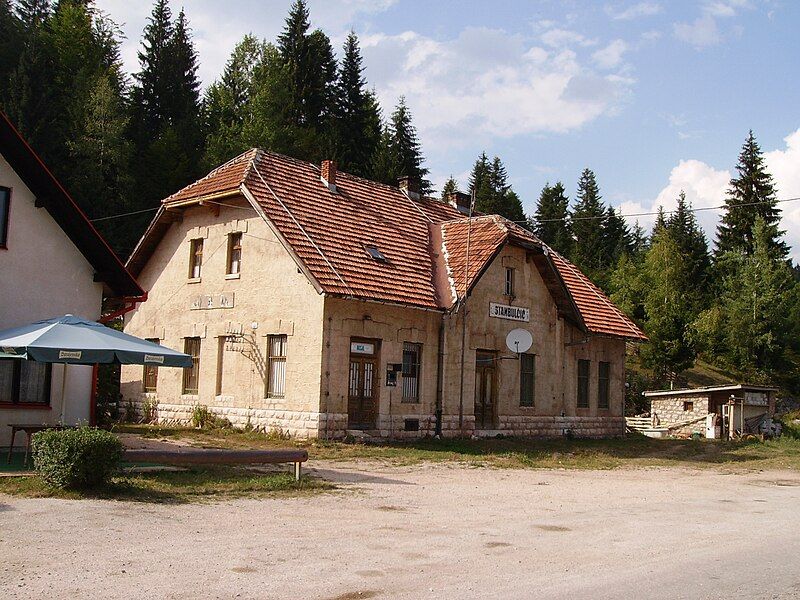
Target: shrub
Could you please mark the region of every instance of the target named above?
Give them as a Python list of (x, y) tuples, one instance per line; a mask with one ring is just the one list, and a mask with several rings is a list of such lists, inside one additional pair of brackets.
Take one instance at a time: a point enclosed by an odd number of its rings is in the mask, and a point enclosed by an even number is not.
[(155, 422), (157, 418), (158, 400), (154, 398), (148, 397), (143, 400), (142, 407), (142, 422), (146, 424), (151, 424)]
[(226, 418), (215, 415), (207, 406), (198, 404), (193, 407), (191, 421), (193, 427), (203, 429), (231, 429), (233, 424)]
[(32, 439), (32, 455), (35, 468), (47, 485), (58, 488), (89, 488), (98, 486), (106, 482), (119, 468), (123, 450), (121, 441), (110, 432), (88, 427), (82, 427), (77, 429), (55, 430), (47, 430), (36, 433)]

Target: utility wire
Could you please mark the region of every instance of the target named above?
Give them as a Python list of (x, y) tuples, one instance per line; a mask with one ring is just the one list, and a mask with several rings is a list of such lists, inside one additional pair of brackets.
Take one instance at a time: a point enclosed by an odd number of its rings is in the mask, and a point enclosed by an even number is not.
[[(534, 217), (525, 220), (511, 221), (515, 223), (524, 224), (534, 221), (540, 223), (568, 221), (594, 220), (607, 218), (603, 216), (572, 217), (545, 219), (537, 219)], [(92, 219), (89, 221), (96, 222), (121, 218), (156, 211), (159, 207), (158, 207)], [(755, 206), (764, 204), (781, 203), (800, 201), (800, 197), (791, 197), (793, 198), (780, 199), (773, 201), (765, 201), (737, 204), (731, 206), (740, 207)], [(724, 204), (718, 206), (702, 207), (687, 209), (686, 212), (693, 213), (712, 210), (720, 210), (728, 207)], [(658, 215), (660, 211), (653, 211), (649, 212), (644, 212), (624, 214), (618, 214), (619, 217), (626, 218)], [(239, 206), (212, 201), (204, 201), (224, 207), (243, 210), (254, 210), (249, 206)], [(678, 210), (671, 210), (662, 212), (667, 215), (674, 214)]]

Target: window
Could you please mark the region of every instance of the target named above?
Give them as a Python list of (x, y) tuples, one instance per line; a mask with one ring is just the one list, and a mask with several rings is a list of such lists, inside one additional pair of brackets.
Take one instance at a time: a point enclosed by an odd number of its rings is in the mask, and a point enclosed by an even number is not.
[(201, 339), (196, 337), (185, 338), (184, 352), (192, 357), (192, 366), (184, 369), (183, 380), (183, 394), (197, 395), (199, 387), (199, 377), (200, 355)]
[(192, 239), (190, 246), (190, 268), (189, 277), (195, 279), (200, 278), (201, 272), (203, 253), (203, 238)]
[(527, 407), (533, 407), (535, 400), (535, 355), (522, 353), (520, 356), (520, 406)]
[(414, 403), (419, 402), (420, 397), (419, 393), (420, 373), (421, 355), (422, 345), (414, 343), (404, 343), (403, 350), (402, 373), (402, 401)]
[(685, 412), (689, 412), (693, 411), (693, 401), (684, 401), (683, 405), (683, 409)]
[(286, 358), (287, 335), (270, 335), (268, 338), (268, 370), (267, 397), (272, 398), (282, 398), (285, 394)]
[(8, 230), (10, 215), (10, 202), (11, 192), (10, 188), (4, 187), (0, 187), (0, 248), (4, 248), (7, 247)]
[(601, 361), (598, 365), (598, 409), (609, 409), (610, 371), (610, 363)]
[(513, 268), (506, 268), (505, 291), (505, 295), (510, 296), (514, 296), (514, 281), (515, 273)]
[(50, 405), (50, 389), (52, 368), (50, 364), (18, 359), (0, 359), (0, 403), (5, 404)]
[[(155, 393), (157, 389), (158, 367), (153, 364), (145, 364), (143, 367), (143, 383), (144, 391), (148, 393)], [(148, 338), (145, 340), (159, 345), (160, 341), (158, 338)]]
[(372, 245), (365, 245), (365, 249), (370, 256), (374, 259), (383, 262), (387, 262), (385, 257), (376, 246)]
[(577, 399), (577, 408), (589, 408), (589, 384), (590, 360), (579, 359), (578, 364)]
[(240, 232), (230, 233), (228, 237), (228, 249), (227, 272), (228, 275), (235, 275), (240, 273), (241, 265), (241, 251), (242, 233)]

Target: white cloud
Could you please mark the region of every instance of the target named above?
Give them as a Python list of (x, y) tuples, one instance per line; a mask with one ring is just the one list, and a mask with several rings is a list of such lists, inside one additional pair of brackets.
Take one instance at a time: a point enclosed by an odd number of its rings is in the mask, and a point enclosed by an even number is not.
[[(375, 34), (361, 37), (368, 80), (376, 86), (381, 103), (388, 111), (401, 95), (405, 96), (428, 149), (467, 142), (476, 145), (487, 139), (546, 132), (563, 132), (576, 129), (601, 115), (610, 113), (628, 93), (634, 81), (617, 73), (602, 74), (593, 69), (572, 48), (530, 46), (526, 39), (503, 31), (484, 28), (466, 28), (454, 39), (439, 41), (410, 31), (397, 35)], [(569, 38), (574, 41), (585, 38), (577, 34)]]
[[(708, 0), (701, 5), (701, 15), (692, 22), (682, 22), (673, 24), (673, 31), (676, 38), (692, 45), (699, 49), (718, 44), (723, 40), (723, 32), (719, 29), (718, 19), (731, 18), (737, 16), (740, 9), (751, 8), (749, 0)], [(733, 25), (730, 30), (736, 35), (741, 35), (743, 30), (740, 25)]]
[(544, 32), (540, 37), (543, 44), (555, 48), (560, 48), (578, 45), (581, 46), (589, 46), (594, 45), (597, 41), (588, 39), (583, 35), (575, 31), (559, 28), (555, 28)]
[(699, 48), (715, 45), (721, 42), (722, 36), (717, 25), (716, 19), (710, 14), (704, 14), (691, 23), (678, 23), (674, 24), (674, 34), (680, 40)]
[[(683, 190), (694, 208), (716, 207), (723, 205), (732, 173), (726, 170), (718, 170), (700, 160), (682, 160), (671, 170), (668, 182), (655, 199), (648, 201), (627, 201), (620, 203), (621, 214), (630, 215), (645, 212), (655, 212), (661, 204), (666, 211), (675, 209), (679, 193)], [(784, 138), (785, 147), (764, 153), (767, 170), (773, 175), (780, 199), (800, 197), (800, 128)], [(800, 260), (800, 201), (783, 203), (779, 205), (783, 212), (782, 228), (786, 230), (786, 240), (792, 248), (791, 256), (796, 262)], [(717, 225), (721, 214), (721, 210), (708, 210), (695, 213), (704, 230), (709, 241), (713, 245)], [(628, 218), (631, 223), (638, 219), (641, 224), (649, 230), (656, 219), (654, 215)]]
[(620, 9), (610, 6), (606, 6), (606, 11), (613, 20), (631, 20), (643, 17), (650, 16), (660, 13), (663, 9), (660, 3), (645, 1), (634, 4), (624, 9)]
[(619, 66), (622, 61), (623, 55), (628, 49), (627, 43), (620, 39), (615, 39), (602, 49), (595, 51), (592, 55), (592, 60), (602, 69), (612, 69)]

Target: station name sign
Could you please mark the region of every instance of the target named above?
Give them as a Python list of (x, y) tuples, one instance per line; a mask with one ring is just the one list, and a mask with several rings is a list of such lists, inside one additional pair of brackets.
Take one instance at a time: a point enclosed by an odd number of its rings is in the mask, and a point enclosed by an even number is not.
[(530, 318), (530, 309), (522, 307), (498, 304), (499, 303), (490, 303), (489, 317), (491, 317), (522, 322), (529, 322)]

